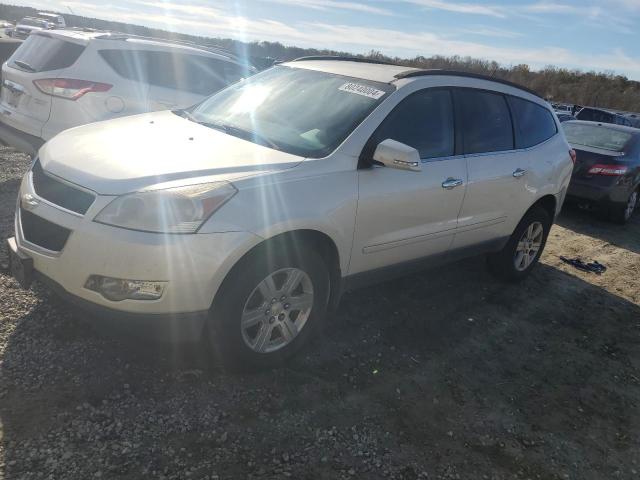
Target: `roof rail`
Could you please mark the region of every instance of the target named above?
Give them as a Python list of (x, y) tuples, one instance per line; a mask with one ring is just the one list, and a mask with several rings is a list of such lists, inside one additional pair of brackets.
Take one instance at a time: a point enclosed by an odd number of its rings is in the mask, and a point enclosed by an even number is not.
[(303, 61), (316, 61), (320, 60), (341, 61), (346, 61), (364, 63), (380, 64), (389, 65), (395, 65), (389, 62), (379, 60), (369, 59), (361, 57), (337, 56), (333, 56), (327, 55), (325, 56), (320, 55), (316, 56), (308, 56), (300, 57), (290, 61), (292, 62)]
[(166, 43), (176, 45), (188, 46), (215, 53), (221, 54), (240, 61), (240, 58), (232, 52), (222, 47), (204, 45), (191, 41), (154, 37), (118, 32), (104, 31), (104, 34), (97, 37), (98, 39), (111, 40), (123, 40), (132, 39), (153, 41)]
[(398, 79), (410, 78), (424, 76), (460, 76), (470, 78), (480, 79), (499, 83), (513, 87), (527, 92), (540, 98), (544, 98), (541, 95), (533, 90), (521, 85), (499, 78), (481, 74), (470, 72), (452, 70), (438, 69), (412, 69), (395, 75), (394, 77)]

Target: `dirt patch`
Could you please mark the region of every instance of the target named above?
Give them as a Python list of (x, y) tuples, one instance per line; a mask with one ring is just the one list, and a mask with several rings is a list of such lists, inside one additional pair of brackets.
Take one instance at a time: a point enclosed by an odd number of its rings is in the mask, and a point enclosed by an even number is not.
[[(486, 272), (483, 259), (472, 259), (346, 295), (335, 318), (330, 319), (325, 335), (283, 369), (252, 375), (225, 375), (197, 349), (182, 350), (99, 335), (84, 323), (84, 315), (58, 303), (40, 286), (24, 293), (6, 273), (0, 275), (0, 478), (210, 478), (397, 478), (575, 479), (638, 478), (640, 464), (640, 217), (625, 228), (603, 222), (584, 212), (567, 208), (553, 229), (542, 262), (528, 280), (518, 285), (501, 284)], [(28, 158), (3, 148), (0, 152), (0, 237), (11, 235), (18, 179), (28, 166)], [(596, 259), (610, 268), (601, 276), (580, 272), (560, 262), (559, 255)]]

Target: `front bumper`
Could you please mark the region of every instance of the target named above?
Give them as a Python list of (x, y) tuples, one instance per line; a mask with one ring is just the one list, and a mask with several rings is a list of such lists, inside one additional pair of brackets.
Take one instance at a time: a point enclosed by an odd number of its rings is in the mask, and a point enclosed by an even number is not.
[[(201, 327), (205, 312), (209, 310), (214, 297), (227, 273), (243, 254), (261, 241), (259, 237), (247, 232), (233, 232), (186, 235), (168, 235), (139, 232), (103, 225), (91, 220), (114, 197), (98, 196), (84, 216), (62, 209), (37, 196), (29, 172), (23, 179), (19, 199), (28, 193), (37, 199), (37, 205), (29, 205), (30, 213), (70, 230), (70, 234), (61, 251), (56, 252), (47, 250), (26, 240), (22, 229), (21, 210), (17, 208), (15, 222), (15, 243), (18, 250), (32, 259), (35, 275), (63, 296), (85, 309), (102, 312), (101, 317), (118, 318), (135, 323), (168, 323), (168, 331), (179, 329), (181, 320), (195, 318), (195, 323)], [(167, 282), (163, 295), (158, 300), (133, 300), (111, 301), (96, 292), (83, 288), (89, 275), (99, 275), (125, 279)]]
[(206, 320), (209, 314), (208, 310), (196, 312), (157, 314), (146, 314), (116, 310), (91, 302), (69, 293), (58, 283), (52, 279), (36, 271), (36, 278), (50, 290), (64, 301), (92, 316), (83, 318), (86, 321), (102, 331), (136, 335), (143, 338), (174, 343), (186, 343), (200, 341)]

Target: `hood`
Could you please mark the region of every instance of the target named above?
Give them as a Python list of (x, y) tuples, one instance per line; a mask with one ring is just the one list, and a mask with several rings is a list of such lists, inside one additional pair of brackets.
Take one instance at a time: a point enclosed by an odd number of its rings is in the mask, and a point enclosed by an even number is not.
[(44, 145), (39, 152), (40, 163), (45, 171), (101, 194), (112, 194), (117, 195), (136, 191), (155, 184), (194, 177), (207, 177), (207, 181), (231, 180), (280, 171), (297, 166), (304, 158), (259, 145), (192, 122), (169, 111), (165, 111), (119, 118), (78, 127), (60, 133)]

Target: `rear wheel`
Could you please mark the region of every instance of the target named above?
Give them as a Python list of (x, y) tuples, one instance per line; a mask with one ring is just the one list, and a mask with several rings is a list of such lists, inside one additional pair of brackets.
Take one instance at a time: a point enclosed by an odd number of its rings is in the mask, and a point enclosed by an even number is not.
[(529, 274), (538, 261), (544, 249), (550, 228), (552, 223), (549, 214), (543, 208), (535, 207), (528, 212), (519, 223), (506, 245), (500, 252), (488, 256), (488, 263), (491, 271), (502, 279), (513, 281), (521, 280)]
[(609, 218), (613, 221), (617, 223), (624, 224), (628, 222), (631, 218), (635, 211), (639, 202), (639, 196), (638, 189), (631, 192), (628, 198), (626, 203), (612, 207), (609, 212)]
[(321, 256), (312, 250), (294, 254), (277, 247), (273, 249), (261, 249), (240, 261), (225, 280), (214, 302), (208, 330), (208, 337), (218, 357), (226, 367), (236, 370), (248, 370), (273, 367), (281, 364), (303, 346), (313, 335), (323, 318), (326, 311), (329, 289), (329, 275)]

